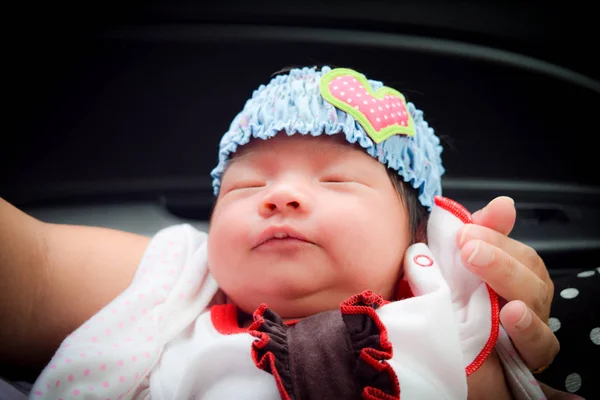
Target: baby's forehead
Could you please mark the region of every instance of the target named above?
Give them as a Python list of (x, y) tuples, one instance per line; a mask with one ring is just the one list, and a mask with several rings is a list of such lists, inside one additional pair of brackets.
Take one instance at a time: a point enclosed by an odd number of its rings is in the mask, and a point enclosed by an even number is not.
[(292, 152), (310, 158), (316, 158), (320, 156), (329, 156), (340, 155), (357, 152), (367, 154), (359, 145), (349, 143), (342, 134), (313, 136), (309, 134), (304, 135), (298, 134), (289, 136), (282, 132), (271, 138), (267, 139), (254, 138), (248, 143), (238, 148), (229, 161), (234, 162), (238, 160), (253, 158), (272, 157), (279, 153)]

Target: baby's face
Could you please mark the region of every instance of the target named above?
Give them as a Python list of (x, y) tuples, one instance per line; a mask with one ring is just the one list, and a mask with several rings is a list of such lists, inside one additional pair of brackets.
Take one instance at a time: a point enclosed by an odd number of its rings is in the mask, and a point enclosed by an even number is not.
[(408, 214), (390, 180), (384, 166), (364, 152), (346, 143), (341, 135), (312, 137), (299, 135), (287, 136), (283, 133), (270, 140), (257, 140), (240, 149), (225, 172), (210, 227), (208, 245), (209, 268), (214, 277), (230, 299), (244, 311), (250, 314), (263, 302), (284, 318), (298, 318), (339, 307), (340, 302), (367, 289), (380, 294), (389, 299), (393, 296), (400, 273), (403, 255), (409, 244)]

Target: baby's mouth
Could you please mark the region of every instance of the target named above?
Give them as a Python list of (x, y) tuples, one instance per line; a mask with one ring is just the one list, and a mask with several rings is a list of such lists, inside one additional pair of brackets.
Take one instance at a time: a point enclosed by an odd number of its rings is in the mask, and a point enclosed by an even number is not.
[(253, 247), (253, 249), (266, 246), (298, 246), (304, 244), (316, 244), (305, 236), (292, 228), (288, 226), (271, 226), (266, 229), (258, 238)]

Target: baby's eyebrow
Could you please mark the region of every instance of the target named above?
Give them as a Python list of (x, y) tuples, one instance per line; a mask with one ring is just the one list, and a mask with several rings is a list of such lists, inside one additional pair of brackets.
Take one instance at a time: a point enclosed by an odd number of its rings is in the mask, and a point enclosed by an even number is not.
[[(225, 176), (225, 173), (235, 164), (241, 162), (239, 161), (244, 161), (244, 159), (248, 159), (251, 152), (252, 151), (246, 151), (238, 154), (234, 154), (234, 156), (229, 159), (225, 165), (224, 169), (221, 175), (221, 176)], [(245, 167), (253, 167), (255, 163), (251, 162)]]
[(220, 175), (224, 177), (226, 173), (235, 162), (235, 160), (233, 159), (229, 159), (231, 160), (228, 160), (224, 167), (223, 171)]
[[(223, 173), (227, 171), (231, 166), (241, 161), (248, 160), (253, 152), (249, 151), (245, 151), (237, 154), (234, 154), (228, 161), (223, 172)], [(251, 161), (250, 164), (254, 164)]]
[(339, 155), (343, 155), (353, 151), (354, 150), (353, 146), (346, 144), (331, 143), (327, 143), (324, 145), (319, 147), (317, 151), (318, 155), (333, 155), (331, 154)]

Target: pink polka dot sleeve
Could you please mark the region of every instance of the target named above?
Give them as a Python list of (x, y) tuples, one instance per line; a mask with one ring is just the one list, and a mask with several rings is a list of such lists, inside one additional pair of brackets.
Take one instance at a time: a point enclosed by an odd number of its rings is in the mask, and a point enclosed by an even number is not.
[(131, 398), (147, 390), (149, 375), (158, 361), (165, 344), (192, 323), (207, 305), (217, 289), (216, 284), (208, 272), (206, 260), (206, 234), (184, 224), (163, 229), (153, 237), (139, 265), (131, 285), (121, 294), (66, 338), (36, 381), (30, 395), (31, 399), (107, 399), (116, 400)]

